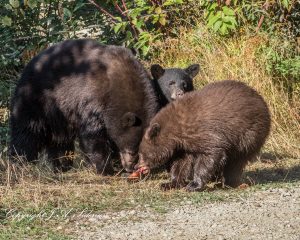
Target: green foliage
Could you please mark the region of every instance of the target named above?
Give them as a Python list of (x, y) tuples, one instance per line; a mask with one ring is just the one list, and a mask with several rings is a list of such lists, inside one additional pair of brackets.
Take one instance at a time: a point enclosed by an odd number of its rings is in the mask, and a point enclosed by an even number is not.
[(258, 30), (262, 25), (265, 21), (264, 27), (271, 28), (275, 27), (277, 22), (282, 22), (283, 19), (287, 18), (288, 14), (297, 4), (295, 1), (285, 0), (278, 0), (269, 2), (258, 0), (260, 1), (241, 0), (243, 1), (234, 0), (220, 1), (203, 0), (205, 1), (201, 1), (201, 7), (204, 8), (205, 15), (205, 19), (208, 27), (212, 28), (215, 32), (221, 35), (228, 35), (234, 32), (244, 26), (250, 24)]
[(29, 60), (26, 57), (29, 51), (30, 58), (42, 49), (47, 47), (51, 44), (70, 38), (87, 37), (94, 34), (98, 38), (101, 32), (105, 33), (108, 27), (103, 16), (95, 8), (90, 6), (83, 0), (74, 1), (44, 0), (29, 0), (25, 1), (11, 0), (4, 0), (0, 9), (1, 21), (0, 30), (1, 34), (0, 41), (3, 50), (0, 55), (0, 66), (20, 66), (20, 64)]
[(206, 3), (204, 6), (207, 8), (206, 13), (207, 26), (210, 27), (216, 32), (220, 33), (221, 35), (225, 35), (229, 34), (231, 30), (236, 30), (237, 26), (236, 16), (235, 15), (235, 11), (227, 6), (223, 6), (221, 7), (216, 3)]
[[(209, 28), (222, 36), (226, 36), (238, 32), (245, 26), (250, 24), (257, 29), (261, 28), (273, 30), (278, 26), (285, 25), (276, 23), (284, 22), (291, 23), (289, 28), (298, 34), (299, 28), (294, 26), (300, 17), (296, 14), (300, 4), (290, 0), (281, 0), (271, 1), (267, 6), (264, 0), (255, 1), (247, 0), (240, 1), (208, 0), (195, 1), (191, 0), (111, 0), (101, 1), (97, 0), (62, 0), (29, 0), (25, 1), (13, 0), (2, 0), (0, 12), (0, 30), (1, 34), (0, 43), (3, 47), (0, 56), (0, 66), (17, 66), (29, 60), (23, 58), (24, 52), (31, 51), (30, 57), (45, 47), (68, 38), (93, 37), (102, 42), (116, 43), (135, 48), (145, 57), (149, 52), (151, 45), (156, 41), (170, 34), (176, 34), (176, 28), (181, 25), (194, 24), (194, 16), (203, 18)], [(264, 16), (263, 22), (259, 25), (259, 21)], [(188, 15), (184, 14), (188, 11)]]
[(298, 51), (295, 51), (295, 44), (287, 39), (285, 39), (285, 35), (281, 36), (277, 35), (275, 36), (270, 36), (266, 45), (262, 45), (259, 55), (265, 58), (265, 68), (268, 73), (274, 76), (274, 80), (278, 82), (287, 90), (289, 94), (300, 94), (300, 55)]
[(122, 1), (113, 1), (116, 7), (119, 11), (121, 15), (115, 18), (116, 21), (113, 27), (114, 31), (116, 34), (120, 33), (124, 35), (124, 41), (126, 46), (130, 46), (142, 51), (141, 52), (143, 56), (147, 55), (149, 51), (151, 43), (160, 38), (166, 30), (166, 28), (169, 22), (169, 14), (175, 11), (180, 11), (179, 6), (183, 4), (183, 0), (167, 0), (160, 4), (159, 1), (138, 0), (138, 1)]
[[(4, 72), (17, 71), (41, 50), (57, 42), (67, 39), (90, 37), (104, 43), (124, 45), (138, 50), (143, 57), (148, 56), (152, 45), (157, 41), (172, 35), (176, 35), (180, 26), (194, 26), (197, 22), (202, 21), (217, 34), (223, 37), (230, 37), (235, 34), (242, 34), (246, 29), (252, 33), (260, 31), (268, 31), (273, 35), (279, 32), (284, 33), (285, 37), (289, 42), (300, 34), (300, 2), (292, 0), (278, 0), (270, 1), (260, 0), (256, 1), (248, 0), (159, 0), (107, 0), (103, 1), (97, 0), (28, 0), (24, 1), (16, 0), (3, 0), (0, 4), (0, 43), (1, 47), (0, 58), (0, 68), (2, 73)], [(294, 56), (287, 57), (274, 50), (274, 56), (278, 53), (281, 57), (270, 57), (268, 64), (269, 68), (284, 76), (297, 76), (298, 58)]]
[(173, 11), (179, 11), (178, 6), (183, 5), (183, 0), (167, 0), (162, 3), (155, 1), (138, 0), (134, 1), (121, 1), (109, 0), (99, 3), (95, 1), (82, 0), (74, 1), (62, 0), (29, 0), (25, 1), (13, 0), (4, 0), (0, 12), (1, 16), (0, 21), (0, 30), (1, 34), (0, 43), (5, 49), (0, 55), (0, 65), (4, 66), (11, 65), (18, 66), (25, 60), (21, 58), (26, 51), (33, 51), (32, 56), (41, 49), (47, 47), (51, 44), (67, 39), (85, 37), (89, 37), (98, 38), (100, 42), (122, 43), (126, 46), (135, 48), (141, 52), (145, 57), (149, 51), (150, 46), (154, 41), (162, 36), (169, 22), (168, 17)]

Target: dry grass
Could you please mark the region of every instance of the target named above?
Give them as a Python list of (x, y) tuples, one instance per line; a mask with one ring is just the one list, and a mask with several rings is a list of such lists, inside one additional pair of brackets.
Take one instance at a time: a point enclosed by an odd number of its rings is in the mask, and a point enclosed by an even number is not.
[[(278, 187), (291, 188), (295, 185), (299, 185), (300, 168), (299, 160), (295, 159), (270, 160), (262, 159), (247, 167), (243, 178), (246, 183), (253, 186), (247, 189), (220, 189), (214, 183), (210, 183), (206, 191), (199, 193), (187, 193), (183, 190), (175, 190), (167, 192), (160, 191), (160, 183), (170, 180), (166, 172), (154, 175), (150, 179), (136, 183), (128, 183), (125, 178), (120, 176), (106, 177), (101, 177), (95, 174), (94, 170), (81, 168), (62, 174), (53, 174), (46, 165), (36, 165), (10, 166), (0, 174), (0, 217), (3, 221), (0, 225), (0, 239), (19, 239), (23, 238), (38, 239), (59, 239), (68, 238), (69, 234), (63, 230), (57, 231), (58, 224), (63, 229), (67, 226), (82, 213), (92, 214), (112, 212), (118, 212), (122, 210), (149, 210), (162, 213), (182, 204), (204, 204), (209, 202), (228, 201), (235, 201), (241, 198), (244, 199), (254, 191), (262, 189)], [(30, 219), (33, 215), (38, 217)], [(14, 210), (13, 214), (7, 213)]]
[[(43, 209), (51, 209), (55, 208), (64, 209), (75, 209), (78, 211), (85, 209), (96, 211), (117, 211), (127, 209), (138, 208), (143, 209), (146, 205), (156, 210), (160, 210), (167, 207), (171, 204), (175, 204), (187, 198), (192, 200), (196, 198), (197, 201), (220, 200), (228, 193), (232, 195), (239, 194), (238, 190), (226, 191), (217, 188), (212, 182), (204, 193), (186, 194), (185, 190), (179, 190), (166, 192), (160, 191), (159, 187), (162, 182), (168, 181), (168, 175), (164, 172), (153, 176), (148, 180), (135, 183), (130, 183), (122, 176), (102, 177), (95, 174), (93, 170), (89, 169), (75, 169), (67, 173), (61, 174), (54, 174), (46, 168), (31, 165), (27, 165), (19, 167), (11, 167), (6, 170), (5, 174), (1, 176), (2, 183), (0, 186), (0, 207), (6, 209), (16, 209), (20, 211), (31, 212), (37, 212)], [(274, 160), (261, 159), (261, 160), (248, 166), (243, 177), (244, 181), (251, 185), (256, 184), (256, 186), (268, 184), (291, 184), (299, 182), (300, 170), (299, 160), (295, 159)]]

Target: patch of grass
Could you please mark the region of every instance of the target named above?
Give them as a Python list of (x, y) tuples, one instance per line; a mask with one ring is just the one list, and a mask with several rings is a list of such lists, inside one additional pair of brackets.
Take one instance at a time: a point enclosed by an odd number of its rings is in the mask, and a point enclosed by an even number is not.
[(60, 240), (64, 240), (71, 239), (71, 237), (58, 232), (54, 230), (51, 230), (51, 228), (45, 224), (38, 221), (29, 221), (23, 220), (25, 221), (11, 221), (1, 226), (0, 224), (0, 239), (6, 240), (25, 239), (35, 239)]
[[(109, 177), (101, 177), (88, 169), (76, 169), (58, 176), (48, 172), (42, 167), (27, 165), (13, 172), (21, 171), (16, 177), (10, 177), (14, 180), (1, 179), (4, 185), (0, 185), (0, 201), (1, 237), (8, 239), (17, 239), (26, 236), (32, 239), (68, 239), (68, 232), (64, 233), (64, 229), (77, 216), (84, 215), (87, 219), (94, 214), (102, 214), (118, 212), (125, 210), (150, 210), (163, 214), (181, 205), (202, 205), (207, 203), (236, 201), (246, 198), (254, 192), (277, 187), (291, 188), (300, 184), (300, 162), (296, 159), (281, 159), (267, 160), (263, 158), (248, 166), (243, 177), (244, 182), (255, 185), (245, 189), (227, 189), (217, 188), (212, 182), (206, 191), (198, 193), (188, 193), (183, 190), (174, 190), (166, 192), (161, 191), (159, 187), (161, 183), (170, 180), (166, 173), (156, 174), (146, 181), (135, 183), (129, 183), (123, 178), (119, 176)], [(13, 175), (6, 172), (2, 177)]]
[[(223, 201), (223, 193), (232, 193), (228, 190), (216, 189), (212, 186), (206, 192), (192, 194), (188, 194), (183, 190), (177, 190), (166, 192), (160, 191), (159, 185), (163, 182), (169, 181), (167, 174), (163, 173), (154, 176), (149, 180), (136, 183), (129, 183), (122, 177), (101, 177), (89, 170), (73, 170), (62, 175), (59, 179), (54, 174), (46, 176), (30, 173), (36, 171), (36, 168), (30, 168), (29, 164), (26, 171), (22, 168), (23, 173), (16, 180), (8, 185), (4, 185), (0, 186), (1, 201), (1, 207), (7, 209), (14, 209), (25, 212), (33, 213), (42, 210), (51, 210), (55, 208), (62, 209), (76, 209), (79, 211), (87, 209), (94, 211), (117, 211), (131, 209), (137, 207), (143, 208), (147, 205), (151, 208), (161, 210), (156, 206), (169, 205), (169, 203), (175, 204), (187, 198), (192, 199), (194, 196), (205, 201)], [(274, 184), (282, 183), (286, 184), (300, 181), (300, 162), (296, 159), (268, 160), (262, 159), (248, 166), (242, 179), (249, 184)], [(9, 182), (3, 179), (3, 182)]]

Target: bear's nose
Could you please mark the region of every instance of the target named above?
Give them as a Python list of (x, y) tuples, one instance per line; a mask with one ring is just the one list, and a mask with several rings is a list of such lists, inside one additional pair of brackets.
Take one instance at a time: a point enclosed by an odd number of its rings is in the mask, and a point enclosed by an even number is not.
[(180, 89), (178, 89), (171, 94), (171, 98), (172, 100), (176, 100), (178, 98), (182, 97), (184, 95), (184, 91)]
[(177, 94), (177, 97), (182, 97), (184, 94), (184, 92), (182, 91), (178, 92), (177, 92), (176, 96)]

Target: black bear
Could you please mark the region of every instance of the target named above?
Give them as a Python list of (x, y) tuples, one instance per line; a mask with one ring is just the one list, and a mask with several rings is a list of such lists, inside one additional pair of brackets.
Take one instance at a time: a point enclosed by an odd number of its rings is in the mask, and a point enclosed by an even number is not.
[(153, 78), (153, 83), (159, 102), (160, 107), (164, 107), (168, 103), (181, 97), (186, 93), (194, 90), (193, 79), (198, 73), (200, 68), (198, 64), (193, 64), (188, 67), (184, 69), (178, 68), (169, 68), (165, 69), (157, 64), (151, 66), (150, 72)]
[(139, 152), (140, 159), (136, 167), (145, 173), (151, 169), (155, 168), (167, 163), (171, 164), (171, 182), (161, 186), (166, 189), (180, 187), (185, 187), (189, 191), (202, 191), (207, 182), (217, 174), (222, 175), (227, 186), (235, 187), (239, 185), (242, 172), (246, 164), (253, 159), (263, 145), (270, 131), (270, 116), (268, 108), (262, 97), (253, 89), (241, 82), (228, 80), (209, 84), (199, 91), (187, 93), (181, 98), (169, 104), (158, 113), (151, 121), (150, 125), (147, 129), (140, 145)]
[(130, 50), (123, 47), (102, 45), (93, 40), (81, 39), (77, 40), (68, 40), (48, 48), (32, 59), (25, 68), (15, 90), (11, 103), (11, 116), (10, 123), (11, 129), (10, 158), (15, 159), (23, 155), (29, 162), (38, 159), (38, 153), (45, 149), (55, 169), (68, 170), (71, 165), (70, 158), (65, 154), (74, 151), (74, 139), (79, 138), (80, 147), (86, 157), (87, 161), (95, 165), (98, 173), (111, 173), (112, 169), (109, 159), (110, 149), (117, 149), (121, 156), (122, 164), (127, 171), (131, 171), (137, 157), (138, 147), (145, 129), (158, 109), (157, 101), (154, 90), (147, 73), (142, 65), (133, 55)]

